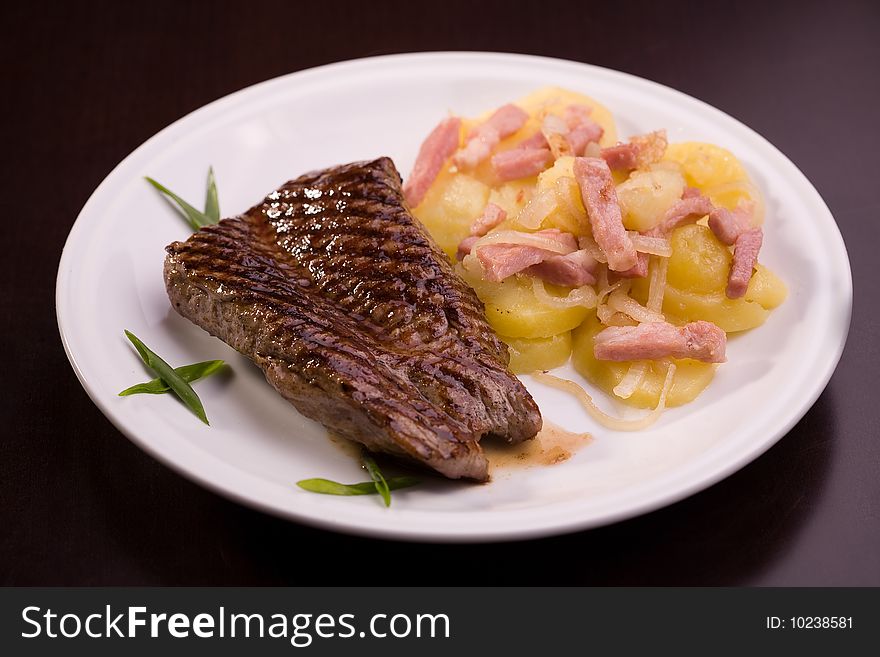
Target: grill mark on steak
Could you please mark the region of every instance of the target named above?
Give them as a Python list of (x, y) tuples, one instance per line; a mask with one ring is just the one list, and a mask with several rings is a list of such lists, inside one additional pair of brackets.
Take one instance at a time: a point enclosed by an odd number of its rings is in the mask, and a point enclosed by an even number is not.
[(341, 436), (363, 443), (369, 449), (418, 460), (450, 478), (488, 479), (487, 461), (477, 441), (486, 434), (513, 443), (534, 437), (542, 425), (539, 410), (525, 388), (507, 368), (508, 350), (488, 326), (475, 293), (455, 274), (448, 260), (404, 204), (400, 178), (390, 159), (382, 158), (309, 173), (283, 185), (246, 213), (200, 230), (185, 241), (168, 245), (164, 280), (175, 310), (253, 360), (263, 370), (268, 381), (305, 416), (319, 421)]

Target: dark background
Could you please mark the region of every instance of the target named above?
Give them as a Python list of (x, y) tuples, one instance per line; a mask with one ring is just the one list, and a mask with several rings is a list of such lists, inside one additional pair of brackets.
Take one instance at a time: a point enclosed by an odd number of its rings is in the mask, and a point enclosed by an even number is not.
[[(336, 584), (569, 584), (880, 585), (880, 450), (877, 388), (878, 334), (877, 250), (880, 245), (880, 109), (880, 4), (867, 2), (790, 3), (544, 2), (290, 2), (4, 3), (0, 30), (3, 244), (0, 310), (3, 385), (0, 406), (0, 583), (8, 585)], [(57, 332), (53, 300), (57, 262), (67, 233), (88, 196), (115, 165), (144, 140), (182, 115), (241, 87), (300, 69), (349, 58), (406, 51), (459, 49), (509, 51), (555, 56), (611, 67), (664, 83), (713, 104), (754, 128), (785, 152), (815, 184), (840, 224), (852, 261), (855, 295), (852, 329), (840, 366), (818, 403), (790, 433), (756, 462), (709, 490), (661, 511), (613, 526), (552, 539), (512, 544), (459, 546), (391, 543), (325, 533), (251, 511), (201, 489), (154, 461), (117, 432), (90, 402), (67, 363)]]

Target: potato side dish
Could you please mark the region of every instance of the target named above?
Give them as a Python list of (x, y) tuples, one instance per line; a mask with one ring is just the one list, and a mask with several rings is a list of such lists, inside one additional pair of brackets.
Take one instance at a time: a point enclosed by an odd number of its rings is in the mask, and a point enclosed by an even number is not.
[(716, 145), (692, 142), (668, 144), (663, 130), (619, 142), (611, 112), (588, 96), (557, 88), (546, 88), (476, 119), (447, 118), (426, 138), (405, 188), (408, 202), (485, 305), (488, 321), (510, 348), (512, 370), (521, 373), (551, 370), (572, 358), (575, 369), (597, 387), (632, 406), (647, 408), (680, 405), (694, 399), (711, 381), (718, 363), (725, 361), (726, 334), (756, 328), (786, 298), (785, 284), (757, 260), (763, 236), (764, 198), (734, 154)]

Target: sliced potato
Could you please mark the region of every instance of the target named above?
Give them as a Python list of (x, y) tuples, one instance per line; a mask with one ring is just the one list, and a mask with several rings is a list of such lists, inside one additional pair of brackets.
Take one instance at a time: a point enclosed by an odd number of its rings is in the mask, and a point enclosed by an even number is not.
[(498, 336), (508, 345), (511, 357), (509, 368), (516, 373), (528, 373), (538, 370), (548, 370), (561, 366), (569, 359), (571, 352), (571, 332), (567, 331), (563, 333), (544, 338), (518, 338), (506, 336)]
[(710, 229), (706, 226), (696, 224), (679, 227), (669, 236), (673, 252), (668, 262), (667, 283), (682, 290), (700, 293), (708, 293), (722, 291), (726, 288), (732, 256), (729, 248), (719, 242)]
[(439, 175), (421, 203), (413, 210), (413, 214), (423, 223), (445, 253), (454, 261), (459, 242), (470, 234), (471, 224), (483, 211), (490, 195), (489, 187), (469, 175), (461, 173), (453, 174), (444, 169)]
[(542, 228), (555, 228), (578, 235), (591, 233), (589, 223), (578, 186), (574, 178), (573, 169), (574, 157), (566, 156), (556, 160), (553, 166), (538, 176), (537, 191), (552, 190), (557, 200), (557, 207), (543, 221)]
[[(488, 322), (499, 335), (517, 338), (547, 338), (570, 330), (578, 325), (590, 311), (583, 307), (558, 308), (541, 303), (534, 294), (530, 277), (522, 275), (513, 276), (501, 282), (486, 281), (473, 271), (459, 265), (458, 270), (468, 284), (473, 287), (484, 306)], [(547, 292), (555, 296), (565, 296), (570, 290), (550, 285), (545, 285)]]
[(615, 122), (611, 112), (603, 105), (589, 96), (557, 87), (544, 87), (514, 102), (524, 109), (532, 116), (535, 123), (527, 134), (532, 134), (541, 127), (537, 117), (541, 110), (560, 115), (569, 104), (582, 104), (593, 108), (590, 117), (600, 125), (605, 130), (599, 144), (603, 147), (614, 145), (618, 140)]
[(729, 151), (719, 146), (713, 144), (697, 142), (681, 142), (668, 145), (664, 159), (677, 162), (682, 166), (682, 170), (688, 185), (702, 189), (747, 179), (747, 173), (737, 158)]
[[(785, 284), (765, 266), (758, 264), (744, 296), (738, 299), (730, 299), (725, 295), (731, 257), (730, 249), (719, 242), (705, 225), (691, 225), (678, 228), (671, 236), (673, 253), (669, 260), (663, 304), (663, 311), (670, 319), (685, 322), (701, 320), (711, 321), (728, 333), (751, 329), (764, 323), (772, 310), (783, 302), (787, 294)], [(647, 300), (648, 278), (633, 280), (631, 295), (642, 303)]]
[[(572, 362), (576, 370), (589, 381), (613, 397), (613, 390), (621, 381), (633, 363), (626, 362), (598, 361), (594, 355), (594, 336), (605, 327), (598, 321), (594, 313), (572, 332)], [(667, 406), (678, 406), (689, 402), (696, 398), (710, 383), (715, 373), (715, 366), (690, 359), (675, 359), (676, 370), (666, 402)], [(650, 365), (644, 377), (632, 396), (623, 401), (629, 405), (644, 408), (652, 408), (656, 406), (666, 377), (666, 364), (657, 362)]]
[(783, 302), (787, 294), (786, 287), (778, 277), (765, 267), (758, 265), (744, 297), (737, 299), (729, 299), (723, 291), (704, 294), (681, 290), (668, 285), (664, 295), (663, 312), (685, 322), (700, 320), (711, 321), (728, 333), (752, 329), (764, 323), (769, 316), (771, 310)]
[(652, 170), (636, 172), (621, 184), (617, 186), (617, 194), (623, 215), (623, 221), (626, 228), (631, 230), (646, 231), (656, 226), (663, 218), (668, 209), (680, 199), (685, 186), (684, 176), (673, 169), (658, 167)]

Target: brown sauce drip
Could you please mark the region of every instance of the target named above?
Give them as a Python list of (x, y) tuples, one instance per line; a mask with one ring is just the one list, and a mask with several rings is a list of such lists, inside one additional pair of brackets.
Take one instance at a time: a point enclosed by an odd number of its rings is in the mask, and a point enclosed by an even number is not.
[(538, 466), (548, 466), (566, 461), (578, 450), (592, 440), (590, 433), (575, 433), (557, 426), (545, 420), (543, 428), (534, 439), (515, 445), (509, 445), (492, 441), (480, 441), (489, 462), (490, 470)]
[[(566, 461), (577, 451), (592, 441), (592, 435), (588, 433), (578, 433), (569, 431), (544, 420), (543, 427), (535, 438), (516, 445), (509, 445), (496, 441), (483, 440), (480, 444), (489, 462), (490, 470), (554, 465)], [(357, 443), (342, 437), (329, 430), (327, 435), (331, 443), (343, 453), (356, 461), (360, 460), (363, 448)]]

